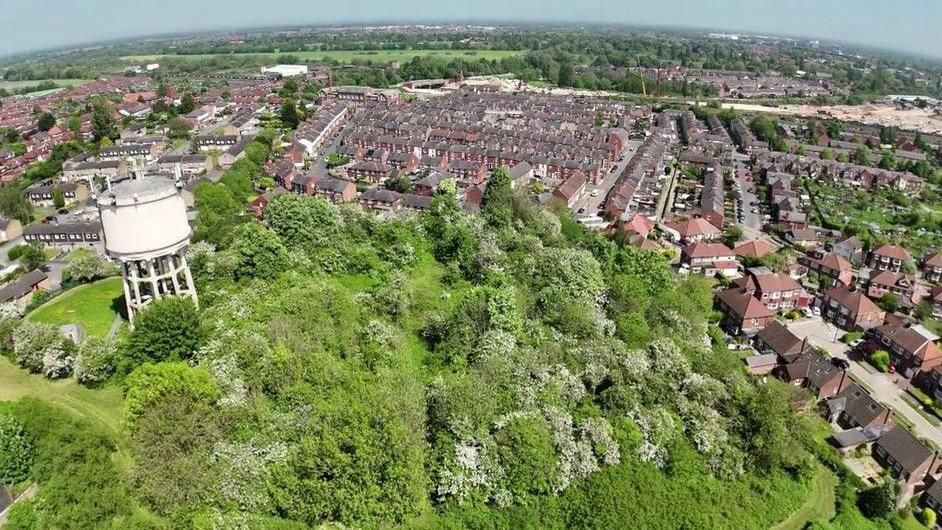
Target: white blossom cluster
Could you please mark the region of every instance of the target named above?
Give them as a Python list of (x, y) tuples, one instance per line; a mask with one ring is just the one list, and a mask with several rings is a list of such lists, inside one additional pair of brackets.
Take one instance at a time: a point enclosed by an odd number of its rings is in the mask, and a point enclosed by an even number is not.
[(212, 463), (219, 464), (220, 472), (217, 483), (224, 498), (239, 505), (243, 510), (256, 511), (266, 508), (269, 499), (265, 493), (268, 476), (268, 468), (270, 464), (283, 462), (287, 458), (288, 447), (284, 443), (278, 442), (263, 447), (250, 443), (233, 443), (222, 441), (216, 443), (210, 458)]
[(584, 478), (599, 470), (601, 465), (612, 465), (618, 463), (620, 459), (619, 446), (612, 436), (610, 424), (602, 418), (589, 419), (579, 425), (575, 425), (572, 416), (564, 411), (548, 408), (545, 412), (553, 441), (558, 453), (558, 463), (560, 474), (555, 490), (559, 492), (564, 491), (575, 480)]
[(16, 319), (22, 317), (22, 309), (16, 304), (12, 302), (8, 302), (0, 304), (0, 320)]
[(442, 498), (453, 497), (459, 500), (463, 500), (476, 490), (488, 492), (495, 487), (503, 476), (503, 471), (500, 466), (494, 450), (490, 443), (485, 443), (475, 438), (468, 438), (455, 443), (454, 465), (442, 471), (436, 491), (438, 496)]
[(681, 391), (687, 398), (705, 406), (712, 406), (726, 399), (728, 396), (725, 385), (720, 381), (708, 375), (692, 372), (681, 381)]
[(584, 384), (580, 378), (571, 372), (565, 365), (558, 364), (550, 366), (539, 366), (531, 370), (529, 374), (529, 381), (518, 390), (518, 400), (522, 408), (536, 407), (540, 401), (548, 399), (552, 402), (557, 401), (566, 404), (573, 405), (583, 398), (586, 392)]
[(48, 347), (43, 351), (42, 365), (42, 374), (46, 377), (52, 379), (57, 379), (70, 376), (72, 372), (74, 361), (75, 360), (71, 350), (66, 350), (60, 343)]
[(497, 236), (488, 232), (482, 236), (474, 257), (473, 265), (479, 276), (483, 277), (490, 273), (500, 273), (504, 271), (503, 264), (506, 258), (504, 251), (500, 248)]
[(244, 405), (248, 394), (248, 389), (243, 378), (243, 373), (234, 355), (230, 354), (213, 359), (210, 363), (210, 370), (222, 393), (222, 397), (217, 402), (221, 405), (230, 406), (239, 406)]
[(662, 338), (652, 342), (649, 348), (649, 356), (651, 364), (651, 369), (655, 374), (663, 375), (675, 380), (679, 380), (685, 376), (690, 372), (690, 366), (688, 361), (672, 339)]
[(516, 339), (514, 335), (508, 332), (497, 329), (493, 329), (486, 332), (479, 343), (479, 349), (476, 356), (480, 361), (486, 362), (493, 359), (504, 359), (510, 357), (516, 345)]
[(33, 372), (46, 372), (47, 364), (50, 373), (61, 373), (64, 362), (68, 361), (68, 369), (64, 375), (68, 375), (71, 371), (72, 355), (65, 355), (64, 348), (64, 340), (57, 327), (49, 325), (24, 321), (13, 331), (13, 343), (14, 357), (19, 365)]
[(415, 261), (415, 249), (412, 244), (405, 242), (394, 243), (381, 249), (381, 254), (384, 259), (399, 267), (406, 267), (412, 265)]
[(117, 350), (115, 342), (108, 339), (87, 338), (82, 345), (75, 359), (73, 367), (75, 377), (82, 384), (97, 384), (106, 380), (114, 373)]
[(679, 411), (684, 423), (684, 428), (697, 450), (706, 455), (712, 455), (722, 452), (729, 439), (728, 433), (724, 430), (725, 420), (716, 410), (696, 402), (683, 399), (680, 403)]
[(651, 463), (662, 469), (668, 462), (668, 446), (677, 434), (677, 426), (674, 418), (669, 411), (661, 407), (651, 407), (646, 409), (635, 408), (628, 414), (638, 426), (642, 436), (642, 442), (638, 449), (638, 456), (641, 461)]

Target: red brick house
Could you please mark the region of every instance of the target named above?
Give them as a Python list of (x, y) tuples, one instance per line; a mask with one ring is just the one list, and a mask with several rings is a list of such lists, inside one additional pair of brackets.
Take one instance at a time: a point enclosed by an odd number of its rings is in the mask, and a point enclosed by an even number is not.
[(869, 281), (867, 296), (875, 300), (880, 298), (887, 293), (892, 293), (898, 296), (905, 306), (911, 305), (916, 303), (915, 296), (915, 278), (909, 275), (904, 274), (887, 270), (882, 270), (878, 271), (874, 271)]
[(378, 161), (364, 160), (356, 163), (347, 168), (347, 175), (349, 179), (374, 183), (384, 182), (394, 170), (392, 166)]
[(356, 197), (356, 186), (350, 181), (325, 176), (317, 179), (313, 186), (312, 194), (320, 196), (334, 203), (348, 202), (353, 201)]
[(828, 288), (840, 286), (850, 286), (853, 282), (853, 268), (850, 262), (840, 255), (833, 253), (828, 253), (823, 255), (820, 259), (812, 259), (808, 260), (809, 268), (817, 272), (819, 276), (820, 284), (820, 288)]
[(883, 321), (885, 314), (877, 305), (862, 292), (852, 287), (835, 287), (825, 292), (822, 299), (822, 316), (826, 319), (831, 321), (842, 329), (849, 331), (860, 329), (866, 330), (880, 325)]
[(785, 311), (797, 308), (807, 307), (810, 302), (810, 298), (799, 283), (787, 275), (769, 272), (766, 268), (751, 269), (749, 275), (736, 280), (734, 284), (745, 292), (757, 298), (772, 311)]
[(696, 242), (682, 248), (680, 261), (683, 266), (689, 267), (690, 272), (711, 276), (718, 272), (728, 277), (735, 276), (738, 272), (738, 264), (735, 253), (725, 245), (721, 243), (712, 243)]
[(905, 487), (910, 487), (923, 481), (932, 468), (937, 458), (936, 454), (904, 428), (900, 426), (896, 426), (884, 433), (873, 445), (873, 457), (880, 465), (889, 470), (890, 474), (904, 483)]
[(755, 335), (774, 319), (775, 313), (770, 310), (759, 300), (739, 288), (732, 288), (719, 292), (715, 296), (716, 307), (723, 315), (721, 322), (723, 328), (732, 335), (742, 334), (749, 336)]
[(721, 230), (702, 217), (698, 217), (689, 219), (665, 224), (668, 229), (675, 231), (678, 235), (680, 241), (685, 242), (711, 241), (717, 239), (722, 234)]
[(922, 372), (926, 372), (942, 364), (942, 352), (935, 342), (935, 336), (920, 326), (912, 326), (908, 324), (887, 323), (871, 329), (872, 338), (875, 343), (872, 349), (880, 348), (889, 352), (891, 364), (897, 373), (907, 378), (918, 377)]
[(576, 201), (580, 199), (585, 190), (588, 180), (584, 173), (577, 171), (556, 188), (553, 192), (553, 196), (563, 201), (568, 207), (572, 207)]
[(758, 259), (772, 253), (775, 249), (771, 244), (764, 240), (760, 239), (756, 239), (750, 241), (744, 242), (736, 246), (734, 249), (736, 255), (743, 258), (747, 258)]
[(827, 358), (815, 352), (809, 351), (801, 355), (792, 362), (778, 367), (774, 372), (776, 376), (793, 385), (808, 389), (816, 400), (824, 399), (833, 397), (848, 387), (851, 383), (851, 379), (844, 370), (838, 367)]
[(934, 253), (926, 258), (923, 262), (922, 266), (923, 276), (927, 282), (939, 282), (942, 278), (942, 253)]
[(893, 415), (892, 411), (877, 401), (864, 389), (855, 383), (851, 383), (834, 397), (826, 400), (822, 408), (822, 412), (831, 423), (835, 423), (846, 429), (858, 428), (879, 432), (893, 424)]
[(257, 219), (262, 219), (264, 216), (264, 212), (270, 202), (276, 197), (287, 192), (287, 190), (281, 187), (276, 187), (271, 190), (265, 192), (252, 201), (250, 208)]
[(905, 248), (891, 244), (885, 244), (871, 252), (869, 264), (873, 269), (884, 270), (888, 270), (899, 273), (903, 265), (911, 259), (911, 255)]

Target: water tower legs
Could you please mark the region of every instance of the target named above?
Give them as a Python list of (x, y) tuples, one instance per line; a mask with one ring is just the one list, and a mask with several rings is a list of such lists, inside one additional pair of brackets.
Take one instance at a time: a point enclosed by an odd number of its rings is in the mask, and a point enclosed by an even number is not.
[(197, 304), (197, 297), (191, 274), (185, 256), (185, 249), (182, 248), (172, 253), (148, 259), (122, 261), (122, 269), (126, 304), (129, 320), (133, 328), (134, 316), (153, 300), (162, 298), (166, 296), (188, 296)]

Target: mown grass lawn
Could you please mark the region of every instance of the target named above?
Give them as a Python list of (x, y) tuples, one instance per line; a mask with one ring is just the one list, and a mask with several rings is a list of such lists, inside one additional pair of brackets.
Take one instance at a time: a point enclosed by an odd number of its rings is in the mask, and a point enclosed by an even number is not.
[(804, 504), (786, 520), (773, 527), (773, 530), (802, 530), (808, 523), (816, 521), (827, 521), (835, 516), (835, 496), (834, 489), (837, 484), (838, 480), (835, 474), (821, 465), (814, 479), (814, 483)]
[(26, 397), (37, 398), (65, 408), (77, 416), (85, 418), (100, 425), (115, 436), (120, 435), (120, 426), (123, 410), (123, 397), (121, 389), (115, 385), (99, 389), (90, 389), (80, 385), (74, 379), (50, 380), (36, 374), (32, 374), (17, 366), (8, 358), (0, 355), (0, 401), (11, 401)]
[(92, 284), (75, 287), (29, 313), (27, 317), (30, 321), (59, 325), (77, 323), (83, 327), (87, 336), (104, 337), (106, 336), (117, 314), (115, 310), (122, 305), (123, 290), (121, 278), (109, 278)]
[(417, 50), (349, 50), (327, 51), (309, 51), (266, 53), (201, 54), (139, 55), (122, 56), (123, 60), (142, 62), (158, 61), (162, 59), (189, 60), (204, 60), (219, 56), (256, 56), (273, 59), (283, 55), (289, 55), (294, 56), (305, 62), (325, 60), (333, 60), (343, 63), (350, 63), (356, 60), (383, 64), (393, 61), (405, 62), (417, 56), (441, 58), (447, 60), (453, 60), (459, 58), (469, 61), (475, 61), (483, 58), (489, 60), (497, 60), (522, 53), (514, 50), (452, 50), (448, 49), (432, 50), (415, 49)]

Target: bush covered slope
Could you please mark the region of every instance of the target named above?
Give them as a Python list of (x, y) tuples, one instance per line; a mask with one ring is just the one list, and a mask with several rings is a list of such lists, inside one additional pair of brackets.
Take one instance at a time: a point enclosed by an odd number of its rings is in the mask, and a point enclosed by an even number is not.
[[(464, 215), (453, 197), (437, 197), (429, 213), (413, 217), (385, 217), (288, 194), (271, 202), (264, 225), (240, 228), (224, 249), (197, 243), (190, 254), (201, 297), (200, 312), (155, 305), (152, 317), (117, 345), (117, 376), (127, 388), (124, 434), (132, 462), (127, 472), (117, 468), (114, 486), (138, 511), (114, 508), (74, 526), (99, 527), (101, 519), (194, 528), (317, 526), (332, 522), (355, 527), (496, 528), (769, 528), (801, 506), (821, 466), (809, 451), (807, 420), (791, 412), (789, 388), (773, 383), (756, 386), (724, 347), (712, 348), (707, 333), (711, 310), (710, 284), (704, 279), (676, 280), (662, 256), (619, 246), (584, 230), (565, 215), (543, 211), (498, 186), (489, 187), (482, 216)], [(29, 508), (41, 514), (52, 505), (39, 501)], [(182, 347), (166, 345), (168, 335), (177, 335)], [(163, 318), (182, 321), (171, 333)]]

